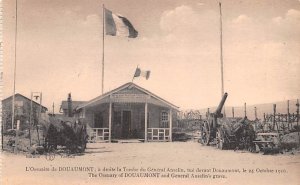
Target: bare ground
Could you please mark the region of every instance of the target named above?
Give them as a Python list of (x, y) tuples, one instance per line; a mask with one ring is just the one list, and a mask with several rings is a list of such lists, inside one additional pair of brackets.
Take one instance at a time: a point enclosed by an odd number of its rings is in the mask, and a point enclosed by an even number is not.
[[(83, 155), (78, 155), (65, 158), (57, 154), (53, 161), (46, 160), (44, 155), (37, 158), (26, 158), (26, 156), (20, 154), (2, 153), (2, 185), (45, 185), (70, 184), (74, 185), (89, 184), (170, 184), (267, 184), (277, 185), (281, 184), (300, 185), (300, 155), (297, 151), (293, 154), (277, 155), (266, 155), (237, 151), (228, 150), (222, 151), (215, 148), (202, 146), (196, 142), (173, 142), (171, 143), (92, 143), (88, 144), (88, 148)], [(88, 172), (44, 171), (26, 171), (26, 167), (42, 168), (46, 167), (50, 168), (55, 167), (74, 167), (77, 166), (82, 166), (100, 168), (106, 167), (123, 168), (123, 167), (140, 169), (142, 167), (151, 169), (164, 168), (170, 168), (175, 169), (180, 168), (185, 171), (181, 173), (173, 173), (179, 175), (186, 174), (187, 168), (192, 169), (210, 169), (214, 168), (219, 169), (238, 169), (241, 171), (235, 173), (213, 172), (194, 172), (199, 175), (202, 174), (211, 175), (210, 178), (179, 178), (174, 177), (162, 178), (140, 178), (136, 177), (126, 178), (121, 178), (101, 177), (93, 178), (89, 177)], [(220, 175), (224, 178), (212, 178), (214, 175)], [(253, 169), (253, 173), (248, 172)], [(243, 173), (243, 169), (247, 171)], [(276, 172), (274, 170), (281, 170)]]

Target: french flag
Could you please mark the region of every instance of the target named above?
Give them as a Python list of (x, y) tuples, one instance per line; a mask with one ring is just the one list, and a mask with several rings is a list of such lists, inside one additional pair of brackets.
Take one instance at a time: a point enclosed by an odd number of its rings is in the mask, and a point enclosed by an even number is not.
[(120, 15), (115, 14), (111, 11), (105, 8), (104, 7), (105, 17), (105, 27), (106, 35), (117, 36), (123, 36), (131, 38), (136, 38), (138, 35), (138, 31), (136, 30), (135, 29), (128, 19)]
[(134, 75), (134, 79), (136, 77), (140, 77), (141, 76), (146, 78), (146, 80), (148, 80), (150, 76), (150, 70), (142, 70), (138, 67), (137, 67)]

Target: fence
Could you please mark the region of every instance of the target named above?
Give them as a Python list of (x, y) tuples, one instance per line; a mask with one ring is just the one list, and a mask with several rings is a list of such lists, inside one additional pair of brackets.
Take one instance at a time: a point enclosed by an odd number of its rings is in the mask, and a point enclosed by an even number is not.
[(148, 135), (148, 141), (169, 141), (170, 139), (170, 129), (168, 128), (148, 128), (147, 137)]
[(297, 124), (297, 114), (283, 114), (277, 113), (275, 114), (264, 114), (264, 119), (263, 123), (266, 130), (278, 130), (280, 131), (293, 130), (294, 126), (298, 125)]
[(88, 128), (87, 130), (89, 134), (89, 142), (104, 142), (109, 140), (109, 128)]

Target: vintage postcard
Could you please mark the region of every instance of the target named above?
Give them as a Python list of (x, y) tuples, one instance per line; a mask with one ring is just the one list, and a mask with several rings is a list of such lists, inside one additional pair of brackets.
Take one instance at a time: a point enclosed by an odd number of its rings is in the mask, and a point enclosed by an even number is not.
[(300, 0), (262, 0), (0, 0), (1, 41), (0, 60), (1, 122), (1, 185), (58, 185), (151, 184), (256, 185), (260, 184), (283, 185), (300, 185), (300, 127), (299, 123), (300, 71)]

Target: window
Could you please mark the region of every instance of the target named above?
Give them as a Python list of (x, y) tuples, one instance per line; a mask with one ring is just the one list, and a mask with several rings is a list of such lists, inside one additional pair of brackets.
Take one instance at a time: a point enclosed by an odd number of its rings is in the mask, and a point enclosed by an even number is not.
[(161, 122), (160, 127), (163, 128), (168, 128), (169, 126), (169, 115), (167, 111), (162, 111), (161, 114)]

